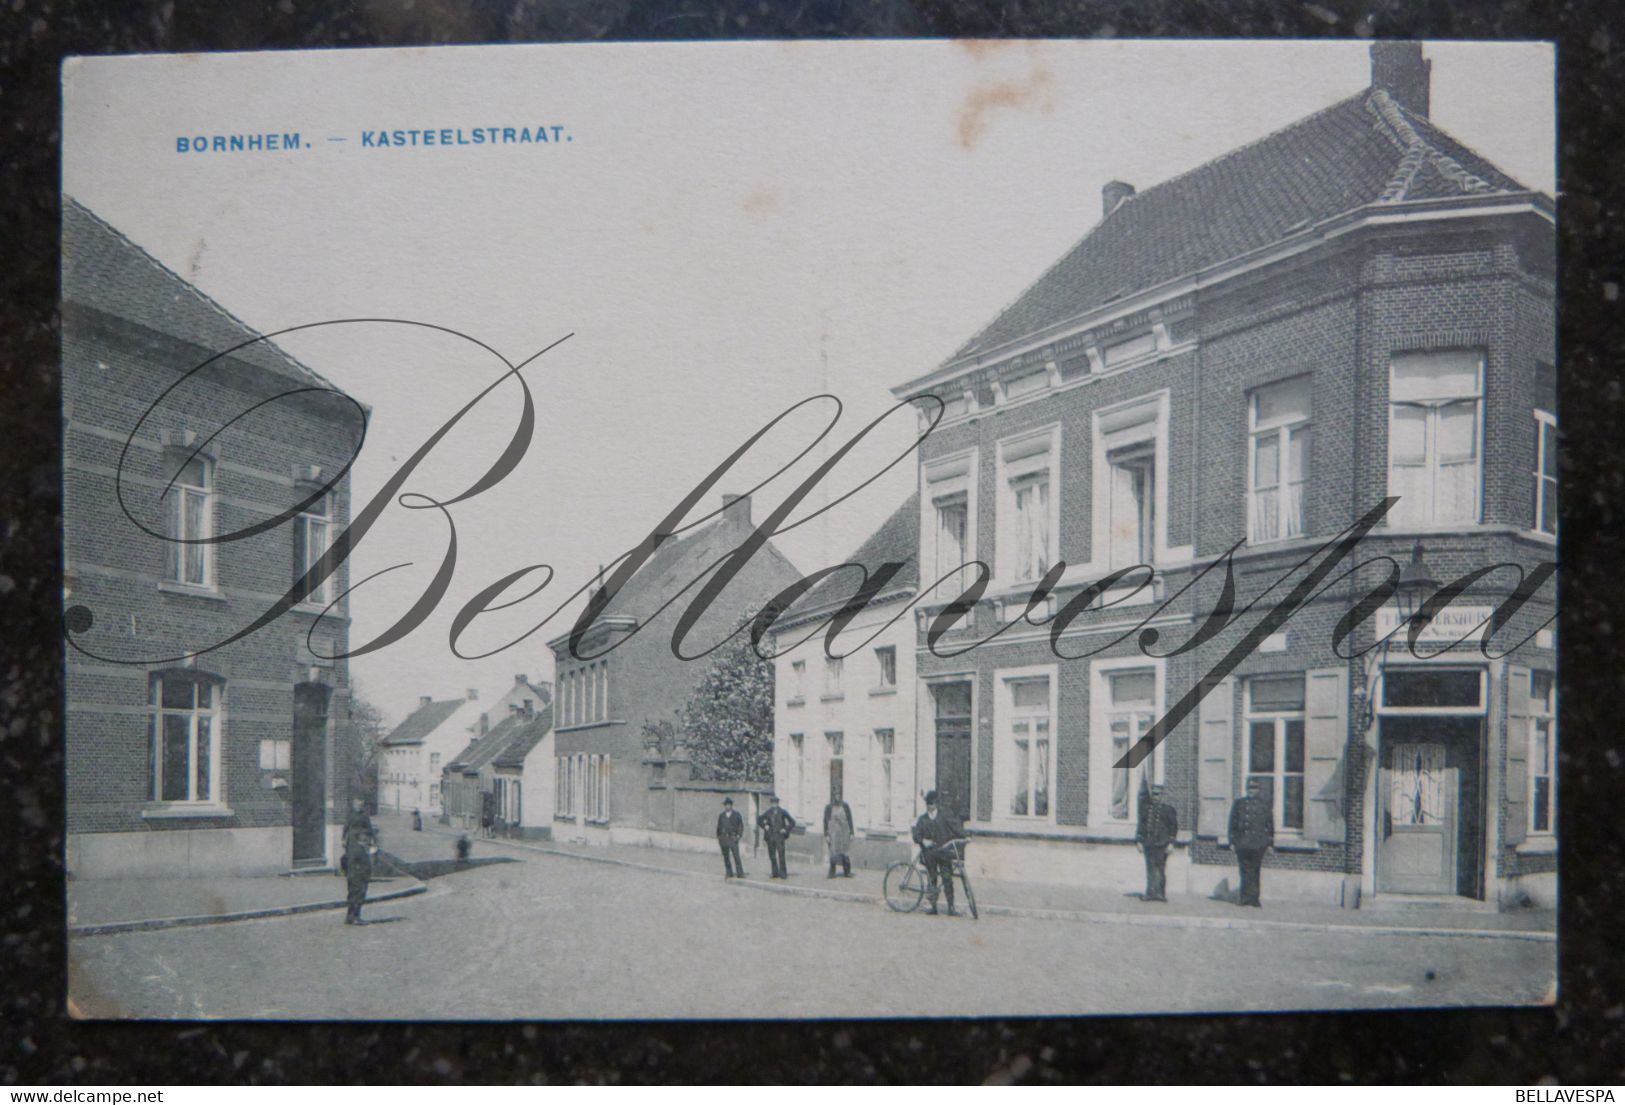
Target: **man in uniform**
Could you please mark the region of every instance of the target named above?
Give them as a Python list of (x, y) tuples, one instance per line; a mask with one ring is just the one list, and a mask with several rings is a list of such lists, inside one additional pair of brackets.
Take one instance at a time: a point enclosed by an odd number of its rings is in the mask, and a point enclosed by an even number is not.
[(376, 829), (365, 811), (363, 799), (352, 799), (352, 808), (343, 830), (344, 867), (347, 880), (347, 907), (345, 924), (361, 924), (360, 914), (370, 880), (372, 864), (371, 850), (376, 838)]
[(922, 861), (928, 874), (929, 914), (936, 914), (939, 882), (945, 892), (948, 916), (956, 916), (953, 877), (953, 862), (956, 857), (953, 847), (947, 846), (950, 842), (964, 837), (964, 830), (948, 812), (939, 809), (937, 791), (931, 790), (924, 795), (927, 809), (917, 820), (912, 830), (912, 837), (921, 850)]
[(739, 850), (739, 843), (743, 833), (743, 821), (741, 815), (733, 808), (734, 804), (731, 797), (724, 797), (723, 808), (717, 820), (716, 833), (725, 864), (725, 878), (745, 877), (746, 873), (743, 868)]
[(780, 806), (778, 795), (772, 795), (769, 800), (771, 806), (758, 817), (758, 827), (764, 834), (772, 867), (772, 878), (788, 879), (785, 851), (785, 842), (796, 824), (794, 818)]
[(1260, 894), (1261, 865), (1266, 851), (1273, 846), (1274, 829), (1272, 803), (1263, 796), (1263, 781), (1255, 776), (1247, 779), (1246, 796), (1233, 803), (1228, 828), (1230, 844), (1237, 857), (1240, 873), (1240, 888), (1238, 905), (1261, 907)]
[(1163, 801), (1165, 787), (1160, 783), (1151, 785), (1148, 793), (1140, 805), (1137, 826), (1136, 841), (1144, 855), (1147, 875), (1146, 890), (1143, 897), (1145, 901), (1166, 902), (1166, 865), (1168, 850), (1177, 835), (1178, 823), (1177, 813), (1173, 806)]

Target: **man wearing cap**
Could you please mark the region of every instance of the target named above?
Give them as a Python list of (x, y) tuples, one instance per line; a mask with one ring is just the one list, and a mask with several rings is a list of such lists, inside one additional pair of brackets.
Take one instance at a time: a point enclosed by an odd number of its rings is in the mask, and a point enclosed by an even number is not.
[(743, 833), (743, 821), (741, 815), (733, 808), (734, 804), (731, 797), (724, 797), (723, 809), (718, 818), (716, 829), (716, 834), (725, 864), (725, 878), (745, 877), (746, 873), (743, 868), (739, 850), (739, 843)]
[(1168, 850), (1178, 833), (1177, 813), (1173, 806), (1163, 801), (1164, 786), (1158, 783), (1151, 785), (1139, 808), (1136, 841), (1145, 858), (1147, 882), (1143, 900), (1150, 902), (1166, 902), (1166, 865)]
[(948, 915), (955, 916), (955, 893), (952, 879), (955, 854), (949, 843), (964, 837), (964, 830), (950, 814), (938, 808), (938, 791), (932, 790), (925, 794), (926, 810), (917, 820), (912, 829), (912, 837), (921, 850), (921, 857), (928, 876), (929, 914), (936, 914), (939, 882), (945, 892)]
[(1238, 905), (1261, 907), (1260, 895), (1261, 869), (1265, 853), (1273, 846), (1274, 830), (1272, 803), (1264, 795), (1262, 778), (1248, 777), (1245, 797), (1236, 800), (1232, 808), (1228, 826), (1229, 841), (1238, 861), (1240, 880)]
[(780, 800), (776, 794), (769, 797), (770, 807), (758, 817), (758, 827), (764, 834), (772, 867), (772, 878), (787, 879), (788, 875), (785, 853), (785, 842), (796, 824), (794, 818), (780, 806)]

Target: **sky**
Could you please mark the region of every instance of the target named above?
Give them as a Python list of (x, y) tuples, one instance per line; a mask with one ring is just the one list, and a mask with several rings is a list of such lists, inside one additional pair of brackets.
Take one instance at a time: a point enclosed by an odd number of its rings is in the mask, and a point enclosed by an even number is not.
[[(516, 469), (493, 488), (450, 509), (459, 555), (448, 599), (408, 637), (351, 661), (362, 694), (397, 722), (425, 695), (496, 694), (518, 673), (551, 679), (550, 640), (568, 631), (578, 589), (627, 551), (750, 435), (803, 400), (814, 399), (777, 424), (712, 490), (742, 492), (802, 457), (753, 496), (758, 521), (821, 460), (895, 404), (889, 388), (933, 370), (1100, 220), (1102, 185), (1115, 178), (1146, 188), (1361, 90), (1369, 81), (1367, 43), (1121, 41), (607, 44), (153, 56), (70, 61), (65, 68), (64, 189), (259, 332), (336, 319), (388, 318), (430, 323), (476, 338), (515, 363), (560, 342), (523, 371), (537, 405), (534, 438)], [(367, 438), (353, 473), (352, 501), (362, 504), (448, 418), (508, 370), (495, 356), (462, 339), (417, 327), (357, 323), (287, 335), (287, 351), (372, 408)], [(1555, 195), (1554, 55), (1546, 44), (1430, 43), (1433, 121), (1529, 187)], [(880, 423), (796, 510), (776, 544), (803, 573), (842, 561), (913, 490), (914, 418), (903, 411)], [(352, 581), (403, 563), (351, 595), (352, 649), (390, 627), (423, 591), (447, 547), (447, 521), (436, 512), (392, 506), (352, 554)], [(490, 391), (414, 474), (406, 489), (445, 499), (467, 489), (493, 462), (517, 428), (520, 391), (511, 380)], [(504, 574), (544, 562), (556, 573), (539, 595), (475, 624), (455, 656), (447, 636), (454, 609)], [(548, 143), (366, 149), (363, 130), (548, 127)], [(178, 154), (177, 136), (294, 131), (308, 150)]]

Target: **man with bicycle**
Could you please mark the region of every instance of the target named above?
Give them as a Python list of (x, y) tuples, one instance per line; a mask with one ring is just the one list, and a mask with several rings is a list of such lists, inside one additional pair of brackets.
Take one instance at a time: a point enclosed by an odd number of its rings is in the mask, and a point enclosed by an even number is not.
[(929, 914), (936, 914), (939, 881), (945, 892), (948, 915), (956, 917), (953, 867), (957, 854), (951, 842), (961, 839), (965, 835), (963, 827), (947, 812), (939, 809), (937, 791), (931, 790), (925, 794), (926, 810), (913, 825), (912, 838), (921, 850), (921, 861), (928, 875)]

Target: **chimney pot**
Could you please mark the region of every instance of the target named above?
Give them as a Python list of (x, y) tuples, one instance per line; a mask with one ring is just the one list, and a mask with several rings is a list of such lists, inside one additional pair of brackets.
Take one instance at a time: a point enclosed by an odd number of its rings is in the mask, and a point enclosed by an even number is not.
[(526, 673), (516, 673), (515, 678), (516, 683), (523, 684), (528, 681)]
[(1431, 61), (1424, 59), (1421, 43), (1413, 41), (1376, 41), (1369, 48), (1371, 63), (1371, 87), (1385, 91), (1401, 106), (1412, 113), (1425, 118), (1429, 115)]
[(420, 702), (420, 707), (429, 706), (432, 702), (432, 696), (428, 695), (421, 695), (419, 700)]
[(478, 692), (477, 688), (468, 688), (466, 694), (467, 701), (474, 701), (478, 699)]
[(1115, 209), (1131, 196), (1135, 194), (1135, 187), (1131, 184), (1118, 180), (1111, 180), (1102, 188), (1103, 217), (1111, 215)]
[(752, 524), (751, 515), (751, 500), (749, 495), (740, 495), (723, 493), (722, 497), (723, 507), (723, 518), (742, 528), (750, 528)]

